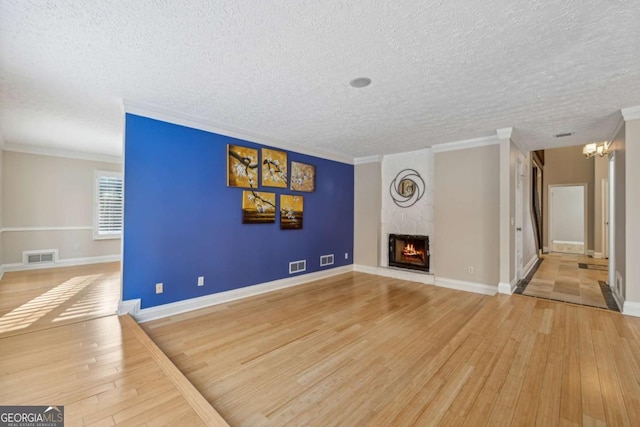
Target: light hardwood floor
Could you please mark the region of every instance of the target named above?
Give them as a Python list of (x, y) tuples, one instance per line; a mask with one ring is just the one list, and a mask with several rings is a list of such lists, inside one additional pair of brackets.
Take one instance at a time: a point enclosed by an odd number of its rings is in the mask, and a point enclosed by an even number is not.
[(640, 319), (598, 309), (520, 296), (483, 296), (359, 273), (353, 273), (144, 324), (143, 328), (223, 417), (233, 426), (280, 425), (328, 426), (483, 425), (604, 425), (619, 426), (640, 424)]
[(119, 317), (114, 314), (119, 296), (119, 264), (115, 263), (11, 273), (7, 273), (0, 282), (0, 327), (4, 328), (0, 338), (0, 405), (61, 405), (65, 407), (65, 426), (155, 425), (222, 426), (228, 425), (129, 316)]
[(120, 293), (120, 262), (109, 263), (5, 273), (0, 281), (0, 337), (24, 333), (114, 314), (117, 309)]

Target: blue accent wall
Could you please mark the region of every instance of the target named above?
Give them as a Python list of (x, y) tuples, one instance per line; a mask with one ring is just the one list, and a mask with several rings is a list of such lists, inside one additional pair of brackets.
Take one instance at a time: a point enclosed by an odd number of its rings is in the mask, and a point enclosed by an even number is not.
[[(354, 199), (354, 169), (351, 165), (288, 151), (288, 162), (297, 161), (314, 165), (316, 169), (316, 190), (311, 194), (270, 187), (260, 187), (259, 191), (275, 192), (279, 210), (279, 194), (298, 194), (304, 196), (304, 218), (302, 230), (280, 230), (278, 210), (274, 224), (242, 224), (242, 188), (226, 187), (226, 144), (262, 148), (259, 144), (134, 115), (127, 113), (125, 132), (125, 198), (123, 272), (123, 300), (140, 298), (145, 308), (290, 277), (288, 271), (289, 261), (307, 259), (307, 273), (353, 263)], [(335, 254), (335, 265), (320, 268), (319, 257), (326, 254)], [(164, 283), (164, 293), (155, 295), (156, 282)], [(205, 276), (205, 286), (197, 287), (197, 276)], [(345, 261), (344, 252), (350, 255)]]

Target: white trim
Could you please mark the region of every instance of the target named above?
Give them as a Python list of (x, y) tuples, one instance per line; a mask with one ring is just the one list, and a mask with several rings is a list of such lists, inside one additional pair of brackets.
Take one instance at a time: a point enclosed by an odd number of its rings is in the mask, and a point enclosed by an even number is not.
[(374, 163), (380, 163), (382, 160), (383, 156), (377, 155), (373, 155), (371, 156), (355, 158), (353, 164), (356, 165)]
[(527, 263), (523, 269), (523, 278), (526, 278), (539, 259), (537, 255), (534, 255)]
[(500, 143), (500, 141), (495, 134), (491, 136), (483, 137), (452, 142), (445, 143), (433, 145), (431, 148), (434, 153), (444, 152), (472, 148), (481, 147), (498, 144)]
[(366, 273), (367, 274), (378, 275), (378, 269), (381, 267), (375, 267), (357, 264), (353, 264), (353, 271), (358, 272)]
[(185, 114), (144, 103), (128, 100), (123, 100), (123, 104), (125, 113), (133, 114), (166, 122), (240, 139), (295, 152), (349, 164), (354, 164), (354, 157), (347, 155), (323, 150), (279, 140), (275, 138), (254, 133), (246, 130), (240, 129), (224, 124), (215, 123), (203, 118)]
[(141, 299), (134, 299), (132, 300), (120, 301), (118, 305), (117, 314), (121, 316), (122, 315), (131, 314), (129, 315), (135, 316), (140, 312)]
[(66, 158), (91, 161), (110, 163), (122, 164), (122, 157), (81, 152), (71, 151), (48, 147), (41, 147), (29, 145), (15, 144), (7, 144), (2, 147), (3, 150), (7, 151), (31, 154)]
[(445, 278), (441, 278), (435, 277), (435, 285), (441, 287), (475, 293), (493, 296), (498, 293), (498, 286), (481, 283), (464, 281)]
[(620, 110), (623, 118), (625, 122), (628, 121), (633, 120), (640, 119), (640, 106), (636, 106), (632, 107), (624, 108)]
[(24, 232), (47, 231), (62, 231), (85, 230), (93, 230), (93, 226), (47, 226), (43, 227), (7, 227), (0, 229), (0, 232)]
[(295, 286), (305, 284), (309, 282), (353, 271), (353, 265), (348, 265), (331, 269), (273, 281), (231, 290), (204, 296), (175, 302), (158, 306), (142, 309), (134, 317), (140, 323), (158, 319), (215, 305), (230, 302), (236, 300), (254, 296), (281, 289)]
[(508, 128), (504, 128), (496, 129), (496, 133), (498, 138), (501, 139), (511, 139), (513, 132), (513, 127), (506, 127)]
[(54, 263), (32, 264), (14, 263), (1, 265), (4, 272), (20, 271), (41, 269), (71, 266), (84, 265), (120, 261), (122, 256), (118, 255), (109, 255), (92, 257), (65, 259), (59, 259)]
[(584, 242), (582, 241), (570, 241), (556, 240), (552, 240), (553, 243), (560, 244), (567, 244), (580, 245), (584, 245)]
[(514, 279), (511, 283), (499, 282), (498, 287), (498, 293), (510, 295), (512, 295), (517, 287), (517, 283)]
[(587, 250), (586, 252), (587, 256), (589, 256), (593, 258), (594, 251), (592, 250)]
[(611, 287), (612, 294), (617, 305), (620, 310), (620, 312), (624, 314), (624, 311), (625, 301), (621, 294), (616, 293), (615, 287)]
[(359, 272), (403, 280), (415, 282), (432, 285), (435, 283), (435, 278), (433, 274), (426, 272), (421, 272), (398, 268), (390, 267), (373, 267), (361, 265), (354, 265), (353, 270)]
[(613, 143), (617, 134), (618, 134), (625, 123), (625, 121), (622, 115), (620, 115), (619, 119), (613, 132), (607, 142), (608, 142), (608, 146)]
[(640, 303), (636, 302), (626, 301), (624, 301), (622, 307), (622, 314), (630, 316), (639, 317), (640, 317)]
[(604, 258), (603, 253), (599, 252), (593, 252), (592, 257), (596, 259), (600, 259)]

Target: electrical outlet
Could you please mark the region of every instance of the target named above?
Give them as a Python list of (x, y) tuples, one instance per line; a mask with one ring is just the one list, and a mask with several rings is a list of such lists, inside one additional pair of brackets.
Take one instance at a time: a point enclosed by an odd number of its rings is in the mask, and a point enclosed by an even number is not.
[(200, 276), (198, 277), (197, 286), (204, 286), (204, 276)]
[(473, 274), (474, 270), (474, 267), (472, 266), (468, 266), (468, 273)]
[(155, 288), (156, 294), (160, 294), (163, 293), (163, 283), (156, 283)]
[(346, 260), (347, 258), (348, 260), (348, 252), (345, 252), (344, 256)]

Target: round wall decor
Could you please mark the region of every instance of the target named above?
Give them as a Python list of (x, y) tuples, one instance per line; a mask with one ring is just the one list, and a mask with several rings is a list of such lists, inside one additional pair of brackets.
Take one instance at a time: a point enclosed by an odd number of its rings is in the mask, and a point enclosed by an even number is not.
[(419, 173), (413, 169), (405, 169), (400, 172), (397, 175), (390, 185), (390, 194), (395, 204), (403, 208), (407, 208), (415, 204), (424, 194), (425, 184)]

